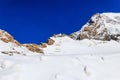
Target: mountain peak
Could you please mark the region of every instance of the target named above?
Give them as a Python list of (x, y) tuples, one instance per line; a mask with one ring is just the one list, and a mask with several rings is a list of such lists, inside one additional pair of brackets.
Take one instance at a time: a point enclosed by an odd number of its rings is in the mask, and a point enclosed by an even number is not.
[(93, 15), (89, 21), (83, 26), (81, 30), (76, 32), (72, 34), (72, 37), (76, 39), (83, 39), (87, 38), (90, 39), (105, 40), (112, 40), (110, 39), (115, 40), (119, 40), (120, 38), (119, 39), (120, 33), (120, 13), (98, 13), (94, 15)]

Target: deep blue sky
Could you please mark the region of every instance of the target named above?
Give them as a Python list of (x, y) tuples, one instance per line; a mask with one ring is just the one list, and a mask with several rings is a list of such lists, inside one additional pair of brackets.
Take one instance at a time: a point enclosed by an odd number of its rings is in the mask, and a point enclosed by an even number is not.
[(93, 14), (100, 12), (120, 12), (120, 0), (0, 0), (0, 28), (5, 30), (7, 31), (15, 37), (15, 39), (16, 39), (22, 43), (36, 43), (45, 42), (49, 36), (50, 37), (53, 34), (60, 33), (64, 33), (69, 34), (80, 29), (82, 25), (84, 25)]

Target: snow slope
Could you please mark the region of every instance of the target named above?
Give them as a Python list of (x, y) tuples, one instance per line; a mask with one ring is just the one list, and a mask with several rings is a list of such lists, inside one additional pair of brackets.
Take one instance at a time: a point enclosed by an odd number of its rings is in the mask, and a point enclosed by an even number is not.
[(76, 55), (78, 54), (83, 55), (91, 54), (95, 55), (100, 54), (107, 54), (107, 53), (109, 54), (116, 53), (120, 52), (120, 43), (116, 41), (113, 40), (109, 41), (93, 40), (86, 39), (82, 40), (78, 41), (80, 40), (74, 40), (69, 37), (70, 36), (65, 36), (63, 37), (51, 37), (51, 39), (52, 39), (56, 42), (53, 44), (55, 45), (49, 46), (48, 47), (44, 49), (45, 54), (48, 55), (59, 55), (64, 54), (64, 55), (68, 54), (69, 56), (69, 54)]
[(120, 61), (120, 55), (118, 54), (114, 55), (110, 54), (111, 55), (87, 55), (63, 56), (42, 56), (40, 60), (40, 57), (33, 57), (35, 58), (29, 57), (22, 57), (14, 56), (10, 57), (6, 56), (5, 59), (3, 56), (1, 60), (2, 62), (2, 64), (1, 64), (4, 68), (1, 69), (0, 76), (0, 80), (37, 80), (119, 80), (120, 78), (120, 68), (119, 70), (120, 64), (117, 63)]
[[(63, 36), (65, 37), (55, 37), (57, 38), (52, 37), (55, 41), (54, 45), (48, 47), (44, 49), (45, 53), (45, 55), (34, 54), (32, 55), (25, 55), (15, 54), (11, 56), (4, 54), (1, 53), (0, 58), (0, 80), (119, 80), (120, 78), (120, 68), (119, 70), (120, 64), (119, 65), (120, 57), (120, 43), (119, 43), (115, 41), (105, 41), (87, 40), (87, 39), (79, 41), (76, 41), (72, 39), (67, 36)], [(9, 47), (9, 45), (6, 45), (6, 47)], [(0, 44), (3, 44), (2, 41)]]

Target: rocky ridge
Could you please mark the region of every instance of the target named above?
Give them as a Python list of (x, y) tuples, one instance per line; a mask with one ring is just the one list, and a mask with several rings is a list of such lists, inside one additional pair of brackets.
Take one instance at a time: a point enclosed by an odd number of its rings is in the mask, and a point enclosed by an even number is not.
[(89, 39), (104, 40), (108, 40), (106, 41), (113, 40), (120, 40), (120, 14), (118, 13), (98, 13), (94, 15), (93, 15), (89, 21), (84, 25), (80, 31), (75, 32), (70, 35), (73, 39), (79, 39), (77, 40), (85, 39)]
[[(40, 43), (39, 45), (34, 43), (28, 44), (22, 44), (16, 40), (15, 41), (14, 37), (7, 32), (3, 30), (0, 30), (0, 41), (2, 41), (4, 43), (9, 44), (13, 44), (9, 46), (11, 47), (10, 48), (9, 51), (2, 51), (0, 50), (1, 53), (5, 54), (9, 54), (12, 55), (10, 54), (15, 53), (19, 54), (22, 52), (18, 52), (20, 51), (14, 49), (14, 47), (18, 47), (22, 49), (23, 46), (25, 48), (28, 49), (28, 51), (35, 52), (35, 53), (39, 53), (43, 54), (44, 53), (42, 49), (47, 47), (49, 45), (53, 45), (54, 44), (54, 40), (50, 38), (48, 40), (46, 43)], [(23, 51), (24, 51), (24, 50), (23, 49)]]
[(1, 40), (6, 43), (7, 43), (11, 42), (18, 46), (22, 46), (21, 45), (18, 41), (14, 39), (12, 35), (11, 35), (7, 32), (3, 30), (0, 30), (0, 40)]

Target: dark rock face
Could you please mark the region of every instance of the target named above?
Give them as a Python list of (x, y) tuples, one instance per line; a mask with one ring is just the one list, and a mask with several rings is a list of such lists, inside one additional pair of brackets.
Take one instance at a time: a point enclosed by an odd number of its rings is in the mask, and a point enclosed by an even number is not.
[(115, 34), (117, 35), (111, 35), (111, 39), (114, 40), (120, 40), (119, 36), (120, 38), (120, 34)]

